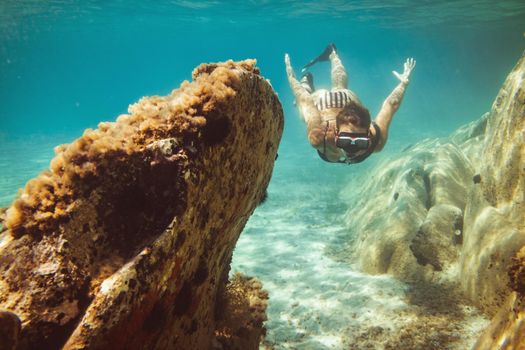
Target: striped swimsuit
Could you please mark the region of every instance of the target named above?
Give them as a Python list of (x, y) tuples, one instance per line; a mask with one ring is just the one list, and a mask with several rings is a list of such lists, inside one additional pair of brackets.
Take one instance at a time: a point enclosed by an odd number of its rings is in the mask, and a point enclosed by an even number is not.
[(351, 101), (353, 101), (360, 104), (360, 102), (356, 95), (349, 90), (344, 90), (330, 91), (322, 89), (324, 90), (316, 90), (314, 93), (314, 102), (318, 110), (323, 110), (333, 108), (344, 108)]

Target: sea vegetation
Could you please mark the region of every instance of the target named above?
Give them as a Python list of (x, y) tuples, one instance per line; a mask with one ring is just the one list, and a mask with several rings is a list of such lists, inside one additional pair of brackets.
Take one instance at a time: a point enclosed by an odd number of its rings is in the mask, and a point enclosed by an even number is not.
[[(192, 152), (180, 152), (184, 149), (191, 150), (195, 141), (204, 132), (207, 120), (202, 116), (212, 111), (217, 100), (225, 101), (236, 93), (231, 86), (239, 77), (228, 68), (215, 71), (216, 79), (207, 81), (197, 86), (186, 81), (168, 96), (156, 96), (145, 98), (129, 107), (129, 114), (120, 115), (115, 122), (101, 122), (95, 130), (87, 129), (82, 136), (70, 144), (57, 146), (49, 169), (27, 183), (6, 213), (5, 224), (15, 238), (25, 234), (37, 235), (55, 230), (58, 224), (68, 220), (68, 215), (73, 209), (76, 198), (87, 195), (109, 177), (114, 181), (128, 180), (115, 178), (118, 174), (113, 170), (124, 163), (128, 163), (133, 155), (151, 158), (150, 168), (159, 165), (157, 151), (149, 147), (155, 140), (164, 139), (173, 140), (174, 149), (164, 151), (170, 153), (163, 158), (169, 161), (174, 161), (181, 157), (185, 157)], [(217, 65), (202, 65), (194, 70), (193, 77), (213, 73)], [(255, 60), (248, 60), (241, 63), (242, 68), (254, 72)], [(225, 64), (234, 67), (233, 60)], [(138, 172), (145, 172), (149, 169), (137, 169)], [(137, 177), (138, 173), (129, 177)]]
[(227, 349), (232, 350), (255, 349), (259, 347), (259, 341), (265, 334), (265, 329), (262, 322), (267, 321), (266, 310), (269, 297), (267, 292), (263, 290), (261, 282), (255, 278), (236, 273), (230, 280), (227, 285), (225, 293), (221, 296), (217, 303), (217, 313), (220, 317), (214, 334), (215, 338), (212, 344), (214, 349)]

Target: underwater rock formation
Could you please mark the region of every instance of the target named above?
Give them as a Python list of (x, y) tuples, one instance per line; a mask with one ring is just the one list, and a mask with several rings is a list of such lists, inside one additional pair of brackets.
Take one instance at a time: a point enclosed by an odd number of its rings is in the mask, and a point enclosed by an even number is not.
[[(243, 289), (234, 281), (228, 284), (229, 266), (236, 241), (253, 210), (265, 197), (284, 123), (282, 107), (270, 84), (260, 76), (254, 60), (200, 65), (193, 72), (193, 82), (185, 82), (167, 96), (146, 97), (129, 107), (129, 114), (119, 116), (115, 123), (100, 123), (97, 130), (85, 130), (84, 135), (71, 144), (57, 147), (49, 170), (29, 182), (6, 213), (5, 226), (9, 229), (0, 236), (0, 307), (16, 314), (22, 325), (17, 348), (74, 349), (205, 349), (217, 342), (216, 329), (229, 324), (226, 320), (236, 303), (228, 303), (230, 296), (246, 297), (250, 312), (242, 314), (250, 329), (240, 326), (236, 337), (252, 336), (256, 339), (243, 339), (257, 349), (265, 310), (265, 295), (255, 281)], [(233, 289), (245, 290), (244, 294), (231, 294)]]
[(465, 247), (471, 254), (462, 256), (462, 282), (465, 292), (481, 307), (492, 313), (498, 311), (490, 326), (477, 343), (475, 349), (525, 349), (525, 259), (525, 53), (506, 80), (493, 105), (490, 118), (488, 119), (484, 147), (480, 159), (480, 183), (470, 190), (465, 222), (468, 228), (466, 232)]
[(510, 285), (513, 290), (490, 324), (478, 340), (473, 349), (477, 350), (508, 349), (513, 349), (520, 350), (525, 348), (525, 324), (522, 319), (525, 319), (525, 247), (523, 247), (513, 259), (509, 271)]
[[(405, 151), (398, 159), (392, 160), (372, 171), (370, 180), (359, 186), (350, 186), (355, 194), (355, 201), (347, 213), (347, 221), (353, 237), (352, 252), (362, 270), (372, 274), (389, 273), (405, 281), (431, 280), (439, 277), (436, 272), (452, 271), (457, 264), (463, 232), (462, 214), (465, 208), (466, 184), (472, 180), (474, 169), (459, 147), (452, 143), (442, 140), (426, 140)], [(361, 189), (355, 192), (356, 187)]]
[(211, 348), (217, 350), (234, 350), (255, 349), (259, 349), (259, 341), (264, 334), (265, 330), (262, 326), (264, 321), (267, 319), (266, 312), (268, 295), (266, 291), (262, 290), (262, 285), (257, 279), (247, 277), (237, 273), (233, 277), (228, 283), (226, 291), (217, 303), (218, 310), (217, 313), (223, 316), (216, 324), (215, 338)]
[(16, 349), (21, 328), (21, 321), (15, 314), (5, 310), (0, 310), (0, 350), (9, 350)]
[(472, 300), (476, 300), (478, 305), (493, 315), (510, 293), (508, 271), (512, 258), (525, 244), (525, 113), (525, 57), (522, 57), (513, 71), (509, 74), (494, 103), (487, 124), (481, 155), (473, 160), (478, 164), (479, 184), (470, 186), (465, 214), (465, 229), (464, 253), (461, 258), (461, 280), (464, 290)]
[(525, 346), (523, 319), (525, 315), (525, 254), (522, 249), (525, 243), (525, 54), (507, 78), (494, 103), (491, 112), (457, 131), (447, 138), (423, 141), (405, 150), (395, 159), (390, 159), (369, 172), (374, 175), (368, 180), (357, 179), (358, 186), (351, 184), (353, 203), (346, 216), (351, 238), (350, 247), (352, 257), (364, 271), (371, 273), (390, 273), (407, 282), (452, 283), (475, 305), (491, 317), (497, 314), (492, 324), (477, 345), (478, 349), (517, 349)]

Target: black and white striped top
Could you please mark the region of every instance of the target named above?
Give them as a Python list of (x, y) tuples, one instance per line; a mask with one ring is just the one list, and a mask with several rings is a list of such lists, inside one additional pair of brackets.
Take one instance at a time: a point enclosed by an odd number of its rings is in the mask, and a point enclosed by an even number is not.
[(317, 91), (315, 103), (316, 107), (320, 110), (328, 109), (333, 108), (344, 108), (350, 101), (359, 102), (355, 100), (355, 96), (350, 91), (346, 90), (332, 91), (325, 90), (323, 91)]

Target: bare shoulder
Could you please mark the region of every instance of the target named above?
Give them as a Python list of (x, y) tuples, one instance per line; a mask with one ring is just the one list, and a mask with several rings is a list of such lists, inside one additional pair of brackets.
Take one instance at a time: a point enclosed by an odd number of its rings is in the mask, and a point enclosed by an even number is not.
[(380, 126), (375, 123), (376, 122), (371, 122), (370, 124), (369, 131), (370, 134), (374, 139), (377, 135), (377, 131), (375, 126), (374, 128), (374, 123), (380, 130)]
[(373, 141), (376, 145), (374, 148), (374, 153), (380, 152), (383, 148), (384, 147), (385, 139), (384, 140), (385, 133), (382, 129), (380, 125), (376, 123), (371, 123), (370, 128), (369, 130)]

